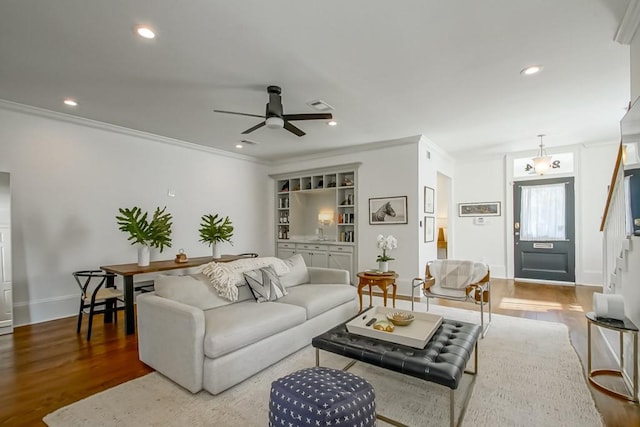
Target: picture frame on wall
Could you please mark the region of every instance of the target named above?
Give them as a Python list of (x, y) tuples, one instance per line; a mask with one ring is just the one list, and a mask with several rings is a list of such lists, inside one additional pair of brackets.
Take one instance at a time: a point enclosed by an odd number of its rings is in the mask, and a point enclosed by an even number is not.
[(434, 212), (434, 201), (435, 191), (432, 187), (424, 186), (424, 213), (429, 213), (433, 214)]
[(424, 243), (434, 242), (435, 238), (435, 218), (433, 217), (429, 217), (425, 216), (424, 219)]
[(459, 203), (458, 206), (459, 210), (458, 215), (461, 217), (473, 217), (496, 216), (501, 216), (501, 202), (479, 202), (475, 203)]
[(395, 196), (391, 197), (369, 198), (369, 224), (373, 225), (388, 224), (407, 224), (407, 196)]

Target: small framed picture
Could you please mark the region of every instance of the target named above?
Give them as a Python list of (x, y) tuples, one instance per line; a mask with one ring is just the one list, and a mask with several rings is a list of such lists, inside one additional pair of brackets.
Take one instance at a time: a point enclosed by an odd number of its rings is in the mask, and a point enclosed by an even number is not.
[(501, 216), (501, 202), (479, 202), (477, 203), (459, 203), (459, 217), (471, 217), (494, 216)]
[(380, 224), (407, 224), (407, 196), (397, 196), (393, 197), (369, 198), (369, 223), (373, 225)]
[(426, 186), (424, 188), (424, 213), (429, 213), (433, 214), (434, 212), (434, 193), (435, 193), (434, 189)]
[(435, 221), (435, 217), (429, 217), (425, 216), (424, 219), (424, 243), (434, 242)]

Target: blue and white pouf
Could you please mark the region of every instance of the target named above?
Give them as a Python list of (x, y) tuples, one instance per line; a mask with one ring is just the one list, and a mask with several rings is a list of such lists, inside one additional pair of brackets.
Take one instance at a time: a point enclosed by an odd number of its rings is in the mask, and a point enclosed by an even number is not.
[(375, 394), (372, 386), (364, 379), (345, 371), (321, 367), (314, 367), (297, 371), (273, 382), (271, 387), (269, 409), (269, 426), (274, 427), (323, 426), (351, 426), (364, 427), (376, 425), (375, 408)]

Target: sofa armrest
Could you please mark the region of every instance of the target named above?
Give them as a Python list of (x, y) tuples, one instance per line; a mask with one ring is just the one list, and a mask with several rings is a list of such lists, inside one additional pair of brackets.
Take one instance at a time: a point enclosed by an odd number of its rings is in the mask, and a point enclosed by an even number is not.
[(315, 267), (307, 267), (311, 284), (344, 284), (348, 285), (351, 284), (348, 270), (333, 269), (329, 268)]
[(194, 393), (202, 389), (203, 379), (204, 349), (205, 322), (204, 313), (201, 309), (162, 297), (158, 297), (153, 293), (146, 293), (138, 296), (136, 300), (137, 306), (138, 343), (140, 360), (187, 389)]

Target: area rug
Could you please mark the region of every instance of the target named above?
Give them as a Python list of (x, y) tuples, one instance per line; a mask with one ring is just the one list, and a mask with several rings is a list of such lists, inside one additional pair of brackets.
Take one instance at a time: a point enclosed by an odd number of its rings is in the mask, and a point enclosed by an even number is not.
[[(464, 393), (471, 389), (471, 397), (462, 422), (462, 426), (603, 426), (602, 420), (589, 393), (579, 359), (570, 344), (567, 326), (556, 323), (496, 315), (485, 339), (480, 341), (479, 371), (474, 385), (467, 374), (456, 394), (456, 418), (460, 411)], [(43, 420), (49, 426), (82, 426), (96, 423), (106, 426), (264, 426), (268, 424), (268, 406), (270, 385), (272, 381), (289, 373), (315, 364), (315, 350), (307, 347), (240, 384), (216, 396), (203, 392), (192, 394), (155, 372), (102, 392), (48, 414)], [(367, 379), (375, 387), (377, 412), (410, 426), (441, 426), (449, 424), (449, 389), (362, 363), (356, 363), (349, 371)], [(462, 321), (477, 322), (480, 313), (432, 305), (431, 312)], [(348, 359), (321, 351), (321, 365), (337, 368), (344, 367)], [(424, 310), (424, 305), (419, 305), (418, 310)]]

